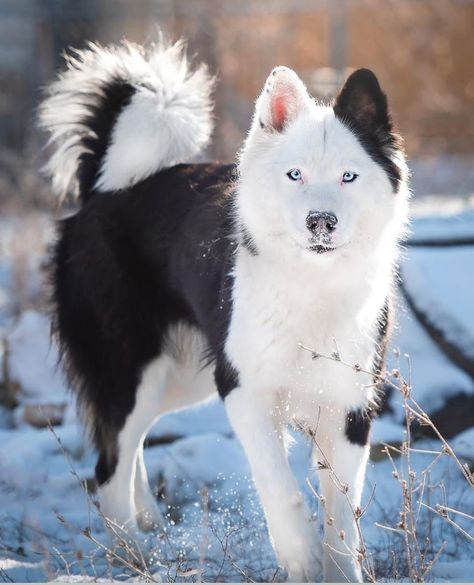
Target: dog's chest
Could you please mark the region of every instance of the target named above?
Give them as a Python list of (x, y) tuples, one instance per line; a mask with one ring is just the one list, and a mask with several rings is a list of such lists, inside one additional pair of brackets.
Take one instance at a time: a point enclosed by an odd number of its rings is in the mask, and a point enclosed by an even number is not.
[[(238, 371), (242, 385), (253, 385), (258, 392), (277, 393), (283, 400), (283, 406), (294, 416), (319, 406), (334, 405), (344, 407), (351, 407), (366, 402), (367, 396), (366, 384), (370, 384), (370, 377), (354, 370), (350, 365), (357, 364), (364, 368), (370, 367), (375, 348), (371, 328), (363, 330), (359, 321), (362, 292), (349, 288), (332, 287), (326, 282), (311, 281), (306, 275), (293, 272), (285, 275), (268, 269), (250, 271), (244, 260), (236, 268), (232, 315), (226, 347), (226, 352)], [(316, 358), (308, 348), (322, 356)], [(338, 360), (339, 355), (345, 364)]]

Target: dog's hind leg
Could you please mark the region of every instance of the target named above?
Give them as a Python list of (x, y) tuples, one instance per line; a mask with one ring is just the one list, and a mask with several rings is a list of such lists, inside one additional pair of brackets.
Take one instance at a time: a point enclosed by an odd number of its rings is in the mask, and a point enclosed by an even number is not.
[[(137, 540), (140, 527), (149, 527), (160, 520), (159, 510), (149, 487), (145, 468), (143, 462), (143, 442), (148, 430), (160, 413), (160, 407), (167, 385), (170, 362), (168, 356), (161, 356), (146, 367), (136, 393), (134, 406), (128, 415), (122, 428), (117, 434), (115, 445), (115, 467), (109, 478), (99, 486), (99, 495), (101, 512), (111, 525), (111, 532), (118, 536), (125, 532), (129, 541)], [(97, 468), (97, 477), (100, 484), (100, 462), (105, 459), (102, 453)]]
[[(138, 530), (149, 530), (157, 526), (163, 525), (157, 502), (149, 484), (143, 457), (143, 442), (149, 429), (159, 416), (204, 400), (215, 392), (212, 367), (202, 368), (201, 358), (205, 344), (202, 337), (192, 328), (181, 326), (172, 329), (168, 332), (167, 343), (161, 355), (146, 366), (136, 393), (135, 402), (115, 440), (116, 448), (106, 457), (101, 455), (97, 469), (97, 476), (100, 486), (99, 491), (102, 513), (113, 522), (134, 536), (138, 536)], [(102, 462), (110, 462), (108, 466)], [(103, 468), (109, 472), (104, 474)]]

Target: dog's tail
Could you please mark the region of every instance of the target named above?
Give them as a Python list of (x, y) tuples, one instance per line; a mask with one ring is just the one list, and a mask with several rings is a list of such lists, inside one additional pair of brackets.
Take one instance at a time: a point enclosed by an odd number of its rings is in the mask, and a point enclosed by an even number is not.
[(50, 133), (49, 143), (52, 153), (45, 167), (46, 173), (51, 177), (54, 190), (61, 200), (69, 193), (85, 202), (95, 191), (119, 190), (129, 187), (161, 169), (189, 161), (199, 153), (208, 143), (213, 127), (211, 95), (214, 83), (204, 64), (190, 70), (182, 42), (168, 44), (162, 40), (146, 48), (126, 42), (116, 46), (104, 47), (91, 43), (86, 50), (74, 52), (66, 58), (67, 68), (48, 88), (48, 95), (40, 106), (39, 117), (40, 125)]

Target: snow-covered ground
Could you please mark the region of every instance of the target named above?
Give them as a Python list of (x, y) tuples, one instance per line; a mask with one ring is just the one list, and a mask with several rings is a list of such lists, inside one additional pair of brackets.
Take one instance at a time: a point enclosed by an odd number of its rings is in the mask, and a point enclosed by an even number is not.
[[(18, 402), (15, 408), (0, 406), (0, 581), (139, 579), (190, 581), (284, 581), (285, 573), (278, 569), (265, 528), (264, 519), (242, 449), (233, 436), (222, 405), (218, 400), (162, 418), (151, 431), (151, 445), (144, 452), (151, 481), (167, 521), (166, 533), (148, 534), (143, 549), (155, 550), (145, 574), (111, 559), (107, 537), (95, 506), (93, 474), (95, 454), (84, 440), (75, 414), (74, 401), (56, 367), (57, 353), (49, 341), (49, 319), (36, 310), (23, 310), (18, 318), (11, 318), (17, 286), (12, 261), (20, 227), (12, 220), (0, 225), (0, 333), (7, 338), (8, 387)], [(452, 456), (435, 454), (441, 450), (441, 442), (417, 435), (410, 461), (419, 542), (427, 551), (428, 562), (443, 547), (426, 579), (436, 581), (472, 581), (474, 573), (474, 494)], [(378, 580), (410, 580), (404, 536), (397, 531), (403, 494), (389, 458), (380, 456), (380, 444), (386, 442), (398, 446), (405, 440), (403, 396), (394, 390), (386, 413), (375, 422), (372, 435), (373, 456), (369, 466), (363, 503), (368, 506), (361, 522), (365, 543)], [(452, 341), (472, 350), (474, 339), (474, 247), (407, 248), (402, 267), (406, 287), (425, 311), (443, 322), (443, 331)], [(449, 397), (474, 394), (474, 381), (444, 354), (416, 320), (401, 295), (397, 299), (398, 317), (389, 358), (389, 369), (398, 368), (411, 377), (415, 398), (429, 414), (441, 410)], [(469, 200), (454, 209), (452, 202), (441, 209), (425, 200), (413, 224), (413, 239), (474, 236), (474, 211)], [(34, 306), (39, 294), (38, 272), (45, 243), (52, 237), (49, 223), (40, 216), (34, 228), (38, 254), (32, 254), (22, 273), (24, 303), (20, 308)], [(290, 457), (301, 486), (315, 513), (321, 515), (317, 500), (306, 481), (310, 444), (296, 434)], [(474, 466), (474, 426), (454, 436), (451, 443), (461, 462)], [(408, 478), (408, 460), (395, 454), (393, 462), (400, 478)], [(448, 512), (449, 520), (433, 512), (440, 505), (463, 513)], [(52, 429), (39, 426), (50, 416), (60, 422)], [(310, 472), (310, 481), (317, 490), (317, 476)]]

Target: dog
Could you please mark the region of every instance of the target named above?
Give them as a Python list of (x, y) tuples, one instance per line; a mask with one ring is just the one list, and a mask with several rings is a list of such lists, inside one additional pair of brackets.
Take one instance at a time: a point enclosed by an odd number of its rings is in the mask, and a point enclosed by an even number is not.
[[(386, 98), (374, 73), (364, 68), (351, 73), (332, 104), (317, 104), (295, 72), (283, 66), (272, 70), (256, 103), (254, 117), (236, 164), (192, 163), (209, 142), (213, 125), (211, 96), (214, 82), (205, 66), (190, 67), (182, 45), (161, 41), (146, 48), (129, 43), (105, 47), (94, 44), (69, 56), (65, 71), (50, 86), (40, 109), (40, 123), (50, 134), (51, 156), (45, 168), (60, 199), (71, 193), (79, 199), (78, 211), (60, 222), (52, 262), (53, 329), (59, 343), (64, 368), (98, 453), (96, 476), (102, 514), (132, 535), (164, 524), (143, 465), (143, 440), (157, 417), (218, 394), (224, 402), (228, 418), (247, 455), (278, 561), (293, 581), (315, 581), (322, 572), (326, 581), (362, 580), (357, 522), (369, 449), (370, 425), (377, 411), (377, 387), (387, 341), (400, 240), (406, 230), (409, 193), (408, 174), (401, 141), (394, 129)], [(291, 425), (311, 435), (326, 517), (323, 553), (314, 522), (288, 463), (285, 436)]]

